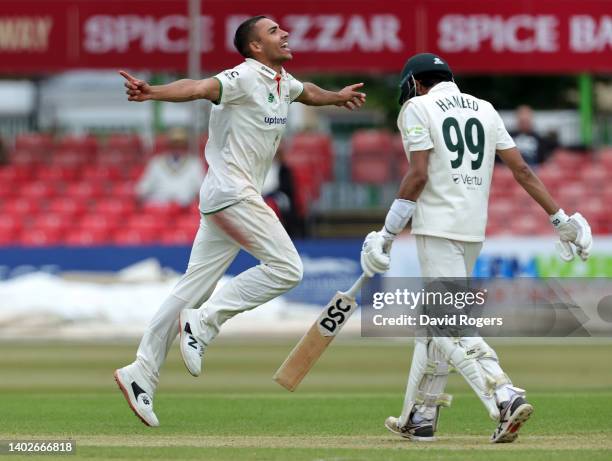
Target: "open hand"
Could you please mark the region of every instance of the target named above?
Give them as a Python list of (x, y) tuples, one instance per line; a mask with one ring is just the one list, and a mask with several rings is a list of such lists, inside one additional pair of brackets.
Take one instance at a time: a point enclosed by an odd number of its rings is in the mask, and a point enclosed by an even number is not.
[(353, 110), (358, 109), (365, 103), (366, 99), (366, 94), (361, 92), (355, 91), (359, 88), (363, 87), (364, 83), (358, 83), (356, 84), (350, 85), (342, 89), (337, 93), (342, 97), (343, 101), (335, 105), (344, 107), (352, 111)]
[(124, 85), (127, 89), (126, 93), (128, 96), (128, 101), (133, 101), (140, 102), (149, 100), (152, 98), (151, 91), (151, 86), (146, 82), (142, 80), (137, 79), (131, 75), (124, 71), (120, 70), (118, 73), (126, 79)]

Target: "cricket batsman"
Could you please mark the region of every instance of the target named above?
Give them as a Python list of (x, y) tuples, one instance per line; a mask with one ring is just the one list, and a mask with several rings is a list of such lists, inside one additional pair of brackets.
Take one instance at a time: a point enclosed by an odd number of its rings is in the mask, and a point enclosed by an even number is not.
[[(415, 237), (422, 278), (466, 278), (470, 276), (485, 238), (488, 199), (496, 153), (511, 170), (516, 180), (550, 217), (550, 221), (559, 235), (558, 249), (563, 260), (570, 261), (576, 252), (583, 261), (587, 260), (592, 246), (591, 229), (579, 212), (569, 216), (558, 206), (542, 183), (526, 163), (508, 133), (499, 115), (489, 102), (461, 92), (454, 82), (452, 70), (443, 59), (433, 54), (416, 54), (408, 60), (401, 74), (398, 127), (401, 133), (405, 150), (410, 159), (410, 169), (403, 179), (396, 199), (391, 206), (381, 231), (368, 234), (363, 245), (361, 260), (363, 271), (369, 276), (389, 270), (389, 250), (393, 241), (411, 219)], [(520, 427), (532, 415), (533, 407), (526, 399), (525, 391), (515, 386), (501, 367), (495, 351), (480, 337), (423, 337), (416, 340), (401, 416), (387, 418), (384, 425), (394, 433), (411, 440), (434, 440), (440, 406), (449, 406), (451, 397), (443, 393), (448, 378), (449, 364), (455, 367), (476, 393), (492, 419), (498, 424), (490, 440), (495, 443), (513, 442), (517, 438)], [(476, 177), (473, 181), (464, 183), (456, 178), (461, 176)]]
[[(295, 101), (314, 106), (337, 105), (351, 110), (361, 107), (365, 100), (365, 94), (357, 91), (363, 83), (351, 85), (337, 92), (327, 91), (311, 83), (301, 83), (284, 70), (283, 64), (293, 58), (288, 42), (289, 33), (265, 16), (257, 16), (244, 21), (236, 30), (234, 43), (244, 62), (213, 77), (198, 81), (185, 79), (165, 85), (153, 86), (122, 71), (129, 101), (140, 102), (150, 100), (177, 102), (205, 99), (213, 102), (205, 154), (209, 167), (200, 192), (201, 221), (192, 249), (186, 272), (161, 305), (144, 334), (134, 362), (115, 371), (114, 376), (129, 405), (137, 416), (148, 426), (159, 426), (159, 421), (153, 410), (153, 398), (159, 379), (160, 369), (175, 338), (179, 333), (181, 355), (188, 370), (194, 377), (201, 374), (203, 352), (217, 335), (223, 323), (237, 314), (254, 308), (288, 291), (301, 281), (303, 268), (299, 255), (280, 221), (261, 197), (262, 185), (286, 127), (289, 105)], [(217, 283), (241, 248), (258, 259), (261, 263), (238, 275), (212, 295)]]

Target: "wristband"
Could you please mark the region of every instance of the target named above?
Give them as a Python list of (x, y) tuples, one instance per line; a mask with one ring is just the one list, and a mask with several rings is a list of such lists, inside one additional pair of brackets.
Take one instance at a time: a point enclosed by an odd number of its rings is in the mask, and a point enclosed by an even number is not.
[(385, 238), (392, 239), (404, 229), (414, 212), (415, 206), (415, 202), (403, 199), (395, 199), (386, 216), (384, 226), (382, 231)]
[(561, 224), (566, 223), (569, 219), (569, 218), (566, 214), (563, 209), (559, 209), (555, 214), (551, 215), (550, 216), (550, 221), (552, 225), (556, 228), (558, 228)]

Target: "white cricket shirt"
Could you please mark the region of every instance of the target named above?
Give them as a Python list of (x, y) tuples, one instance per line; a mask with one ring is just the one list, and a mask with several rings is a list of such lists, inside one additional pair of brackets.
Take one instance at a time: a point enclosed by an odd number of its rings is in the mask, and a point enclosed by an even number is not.
[(209, 138), (205, 148), (205, 155), (209, 168), (200, 190), (200, 210), (204, 213), (211, 213), (231, 205), (249, 196), (260, 195), (264, 181), (287, 124), (287, 116), (290, 103), (298, 97), (303, 90), (303, 84), (284, 71), (279, 75), (272, 69), (253, 59), (246, 59), (244, 63), (215, 75), (221, 85), (221, 94), (217, 105), (213, 106), (209, 124)]
[(412, 222), (412, 233), (440, 237), (468, 242), (484, 242), (487, 217), (487, 207), (496, 151), (510, 148), (515, 146), (498, 113), (489, 102), (461, 92), (454, 82), (441, 82), (433, 87), (426, 95), (415, 97), (405, 103), (399, 114), (398, 123), (406, 153), (431, 149), (428, 167), (428, 180), (423, 191), (417, 200)]

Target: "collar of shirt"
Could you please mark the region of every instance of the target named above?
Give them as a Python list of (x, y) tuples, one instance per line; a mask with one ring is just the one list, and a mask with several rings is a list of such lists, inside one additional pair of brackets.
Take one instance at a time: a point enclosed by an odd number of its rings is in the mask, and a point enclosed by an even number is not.
[[(273, 80), (276, 80), (277, 72), (269, 67), (254, 59), (250, 58), (246, 58), (246, 63), (252, 68), (261, 74), (264, 75)], [(287, 79), (287, 72), (282, 67), (280, 74), (283, 79)]]
[(428, 94), (436, 92), (460, 92), (460, 91), (457, 85), (453, 82), (446, 81), (448, 82), (441, 82), (435, 85), (429, 90)]

